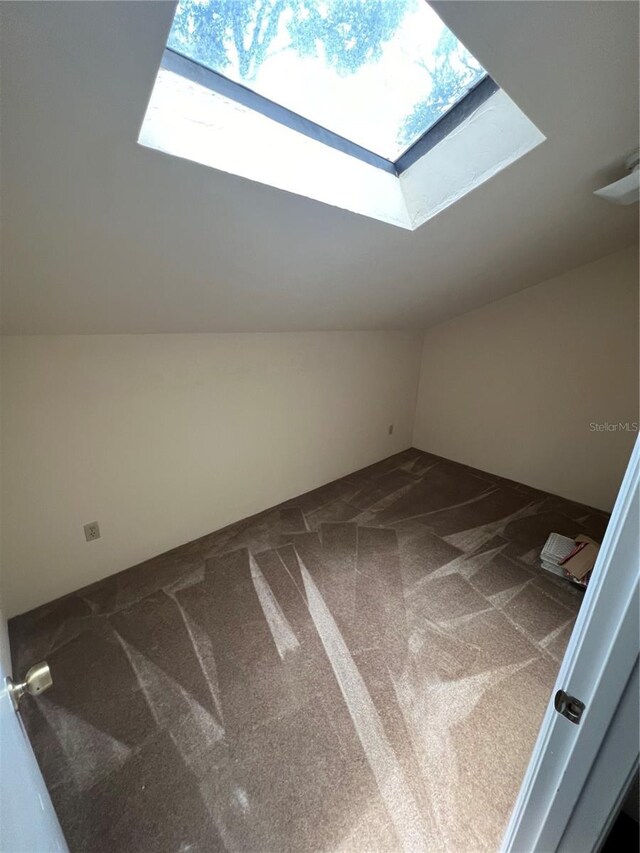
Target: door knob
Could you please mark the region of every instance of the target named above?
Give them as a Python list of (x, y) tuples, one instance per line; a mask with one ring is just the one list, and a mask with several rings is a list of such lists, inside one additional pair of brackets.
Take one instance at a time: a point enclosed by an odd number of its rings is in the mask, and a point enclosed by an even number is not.
[(22, 682), (18, 683), (14, 683), (12, 679), (8, 677), (6, 679), (6, 685), (12, 701), (15, 710), (18, 710), (20, 699), (27, 693), (36, 696), (48, 689), (53, 682), (48, 663), (45, 661), (41, 661), (30, 668), (27, 672)]

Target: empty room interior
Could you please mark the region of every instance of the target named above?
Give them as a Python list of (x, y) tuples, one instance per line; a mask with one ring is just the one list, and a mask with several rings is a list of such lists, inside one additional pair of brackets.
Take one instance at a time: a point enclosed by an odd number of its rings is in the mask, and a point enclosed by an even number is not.
[[(639, 5), (635, 2), (428, 2), (424, 0), (181, 0), (177, 2), (9, 2), (0, 3), (2, 308), (1, 389), (2, 853), (187, 853), (396, 853), (497, 853), (501, 847), (577, 620), (598, 579), (607, 530), (638, 433), (638, 197)], [(637, 821), (637, 787), (625, 799), (620, 819)]]

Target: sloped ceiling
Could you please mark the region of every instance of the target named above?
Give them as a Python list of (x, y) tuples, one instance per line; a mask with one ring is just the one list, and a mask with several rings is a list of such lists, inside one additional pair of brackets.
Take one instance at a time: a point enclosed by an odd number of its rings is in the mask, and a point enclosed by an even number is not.
[(630, 2), (449, 2), (433, 4), (448, 24), (548, 138), (540, 147), (413, 233), (139, 147), (136, 139), (175, 7), (168, 2), (2, 2), (2, 152), (3, 328), (6, 333), (97, 333), (409, 328), (426, 327), (632, 243), (637, 237), (638, 207), (616, 208), (592, 196), (593, 189), (621, 176), (623, 159), (638, 145), (638, 4)]

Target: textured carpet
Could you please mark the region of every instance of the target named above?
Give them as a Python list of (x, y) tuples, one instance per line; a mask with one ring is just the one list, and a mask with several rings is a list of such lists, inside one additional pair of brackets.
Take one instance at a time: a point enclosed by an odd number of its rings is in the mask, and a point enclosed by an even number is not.
[(224, 530), (188, 544), (10, 621), (15, 673), (46, 656), (53, 672), (54, 687), (37, 701), (24, 702), (24, 720), (72, 851), (251, 851), (255, 853), (322, 851), (495, 851), (499, 846), (581, 599), (582, 594), (536, 569), (537, 556), (549, 532), (602, 537), (608, 519), (604, 513), (412, 449)]

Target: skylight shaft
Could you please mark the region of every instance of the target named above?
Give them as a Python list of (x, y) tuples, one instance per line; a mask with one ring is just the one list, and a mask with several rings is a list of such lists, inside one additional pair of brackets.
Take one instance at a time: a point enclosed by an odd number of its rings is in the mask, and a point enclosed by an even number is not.
[(180, 0), (168, 42), (168, 47), (340, 136), (393, 162), (481, 80), (486, 72), (424, 0), (262, 0)]
[(413, 231), (544, 141), (544, 135), (500, 88), (424, 0), (180, 0), (138, 139), (142, 146)]

